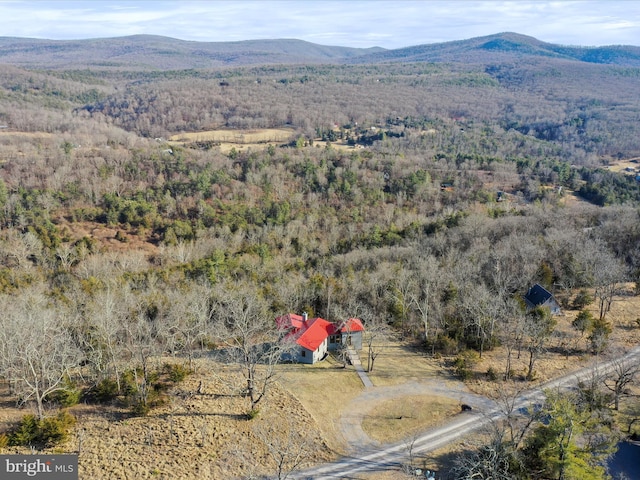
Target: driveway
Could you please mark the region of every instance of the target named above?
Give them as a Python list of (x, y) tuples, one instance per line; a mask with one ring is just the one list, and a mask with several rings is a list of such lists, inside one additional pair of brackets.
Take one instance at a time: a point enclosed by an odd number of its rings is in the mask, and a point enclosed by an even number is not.
[[(411, 381), (405, 384), (367, 389), (349, 404), (345, 414), (341, 419), (341, 429), (349, 446), (349, 454), (335, 461), (293, 474), (288, 478), (319, 480), (323, 479), (354, 478), (353, 475), (365, 472), (396, 470), (408, 456), (407, 445), (404, 441), (391, 444), (381, 445), (369, 438), (361, 427), (362, 420), (368, 411), (381, 402), (391, 399), (416, 394), (435, 394), (457, 399), (474, 407), (472, 412), (462, 413), (444, 425), (427, 431), (415, 438), (413, 445), (414, 454), (433, 451), (458, 440), (471, 433), (505, 416), (491, 399), (469, 393), (461, 382), (432, 379), (423, 382)], [(625, 354), (613, 359), (604, 361), (596, 359), (586, 367), (543, 384), (522, 393), (514, 402), (514, 411), (544, 401), (544, 391), (550, 389), (566, 389), (575, 386), (578, 382), (588, 380), (595, 370), (601, 376), (613, 371), (616, 362), (640, 362), (640, 347), (636, 347)]]
[(357, 397), (350, 402), (340, 420), (340, 430), (348, 446), (348, 453), (352, 455), (369, 451), (373, 448), (380, 447), (380, 443), (370, 438), (362, 428), (362, 422), (372, 409), (381, 403), (395, 399), (399, 400), (403, 397), (418, 395), (435, 395), (451, 398), (461, 404), (468, 404), (478, 413), (488, 412), (496, 407), (495, 402), (482, 396), (471, 393), (461, 381), (431, 378), (424, 381), (412, 381), (397, 385), (378, 387), (373, 387), (366, 389)]

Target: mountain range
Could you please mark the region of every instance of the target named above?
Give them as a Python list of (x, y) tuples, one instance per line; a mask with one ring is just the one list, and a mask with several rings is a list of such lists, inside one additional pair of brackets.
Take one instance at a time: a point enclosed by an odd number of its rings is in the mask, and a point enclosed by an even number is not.
[(627, 45), (595, 47), (567, 46), (543, 42), (533, 37), (508, 32), (464, 40), (414, 46), (388, 50), (380, 47), (360, 48), (321, 45), (295, 39), (255, 40), (232, 42), (202, 42), (186, 41), (162, 36), (140, 35), (112, 38), (77, 40), (50, 40), (26, 38), (0, 37), (0, 63), (35, 69), (73, 69), (80, 68), (158, 70), (200, 69), (256, 65), (299, 64), (371, 64), (401, 62), (439, 62), (482, 63), (519, 60), (523, 58), (554, 59), (632, 67), (640, 67), (640, 47)]

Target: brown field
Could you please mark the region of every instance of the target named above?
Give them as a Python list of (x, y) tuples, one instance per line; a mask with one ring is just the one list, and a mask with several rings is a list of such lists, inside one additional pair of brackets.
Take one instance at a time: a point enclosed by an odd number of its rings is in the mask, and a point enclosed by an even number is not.
[(282, 144), (290, 142), (296, 132), (292, 129), (281, 128), (283, 129), (262, 129), (240, 130), (223, 129), (198, 132), (185, 132), (171, 136), (168, 143), (171, 145), (183, 145), (195, 142), (215, 142), (220, 151), (225, 154), (229, 153), (234, 148), (239, 151), (252, 149), (255, 150), (261, 150), (265, 148), (270, 144)]
[(192, 142), (207, 142), (205, 141), (235, 144), (265, 144), (270, 142), (275, 143), (281, 143), (289, 141), (296, 132), (292, 129), (263, 129), (241, 130), (225, 130), (221, 129), (198, 132), (185, 132), (171, 136), (169, 142), (185, 143)]
[(60, 135), (55, 135), (51, 133), (45, 132), (29, 132), (17, 131), (5, 129), (0, 129), (0, 137), (14, 137), (37, 138), (52, 138)]
[[(246, 150), (261, 150), (265, 148), (270, 144), (280, 145), (290, 142), (296, 134), (295, 130), (282, 128), (284, 129), (268, 129), (234, 130), (227, 129), (213, 130), (198, 132), (185, 132), (171, 136), (168, 143), (172, 145), (183, 145), (194, 142), (216, 142), (221, 153), (228, 154), (233, 148), (239, 151)], [(324, 148), (330, 143), (332, 147), (341, 150), (356, 150), (356, 147), (347, 145), (345, 142), (324, 142), (319, 139), (314, 139), (314, 146), (318, 148)]]
[(283, 366), (283, 376), (281, 383), (300, 403), (313, 417), (318, 425), (327, 444), (335, 451), (344, 452), (345, 445), (339, 430), (339, 421), (345, 407), (362, 392), (364, 388), (359, 378), (352, 367), (342, 368), (343, 367), (329, 356), (325, 361), (312, 365), (301, 365), (291, 364)]
[[(82, 221), (71, 222), (62, 217), (55, 218), (55, 223), (62, 233), (70, 238), (74, 241), (87, 237), (96, 241), (100, 249), (105, 251), (125, 253), (130, 252), (139, 252), (145, 255), (150, 255), (158, 252), (158, 248), (152, 241), (148, 234), (143, 236), (135, 229), (128, 230), (121, 228), (113, 228), (104, 224), (96, 222)], [(115, 236), (119, 233), (125, 241), (120, 241)]]
[[(80, 479), (154, 479), (233, 478), (267, 474), (275, 468), (264, 443), (257, 438), (257, 432), (266, 431), (270, 439), (281, 435), (285, 421), (295, 426), (292, 437), (296, 439), (302, 437), (312, 440), (312, 450), (307, 456), (308, 463), (317, 463), (333, 458), (325, 444), (315, 420), (294, 397), (277, 384), (270, 392), (256, 419), (246, 420), (247, 400), (235, 392), (227, 382), (231, 377), (224, 373), (224, 367), (203, 359), (199, 364), (199, 373), (190, 376), (172, 391), (165, 405), (155, 409), (146, 417), (133, 417), (123, 408), (115, 406), (78, 405), (69, 409), (78, 419), (78, 426), (69, 441), (48, 452), (79, 452)], [(1, 391), (3, 395), (0, 412), (0, 431), (29, 411), (17, 408), (5, 400), (7, 391)], [(27, 453), (29, 448), (4, 448), (3, 453)], [(202, 394), (197, 393), (201, 381), (204, 387)]]
[(397, 441), (435, 426), (440, 425), (449, 418), (460, 412), (460, 404), (453, 398), (434, 395), (411, 395), (385, 401), (381, 403), (366, 415), (362, 424), (364, 431), (373, 439), (382, 443), (389, 443)]
[[(638, 158), (633, 158), (621, 160), (610, 160), (606, 168), (609, 170), (616, 172), (622, 172), (629, 175), (634, 174), (640, 173), (640, 157), (636, 157)], [(633, 171), (624, 171), (628, 168), (635, 170)]]

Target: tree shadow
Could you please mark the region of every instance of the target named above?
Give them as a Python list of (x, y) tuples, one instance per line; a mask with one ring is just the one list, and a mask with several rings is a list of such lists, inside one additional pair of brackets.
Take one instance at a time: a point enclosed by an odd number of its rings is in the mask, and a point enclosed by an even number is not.
[(200, 411), (198, 412), (185, 412), (163, 413), (155, 417), (157, 418), (161, 418), (166, 420), (172, 417), (198, 417), (202, 416), (205, 417), (212, 417), (227, 418), (233, 420), (240, 421), (244, 421), (249, 420), (248, 414), (237, 414), (218, 412), (204, 412)]

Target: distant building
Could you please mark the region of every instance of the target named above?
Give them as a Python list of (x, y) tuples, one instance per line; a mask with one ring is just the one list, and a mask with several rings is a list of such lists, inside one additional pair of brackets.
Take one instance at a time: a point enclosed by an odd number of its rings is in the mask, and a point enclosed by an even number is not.
[(539, 284), (532, 286), (524, 297), (525, 302), (528, 310), (531, 310), (537, 307), (548, 307), (553, 315), (558, 315), (562, 312), (559, 305), (551, 293)]

